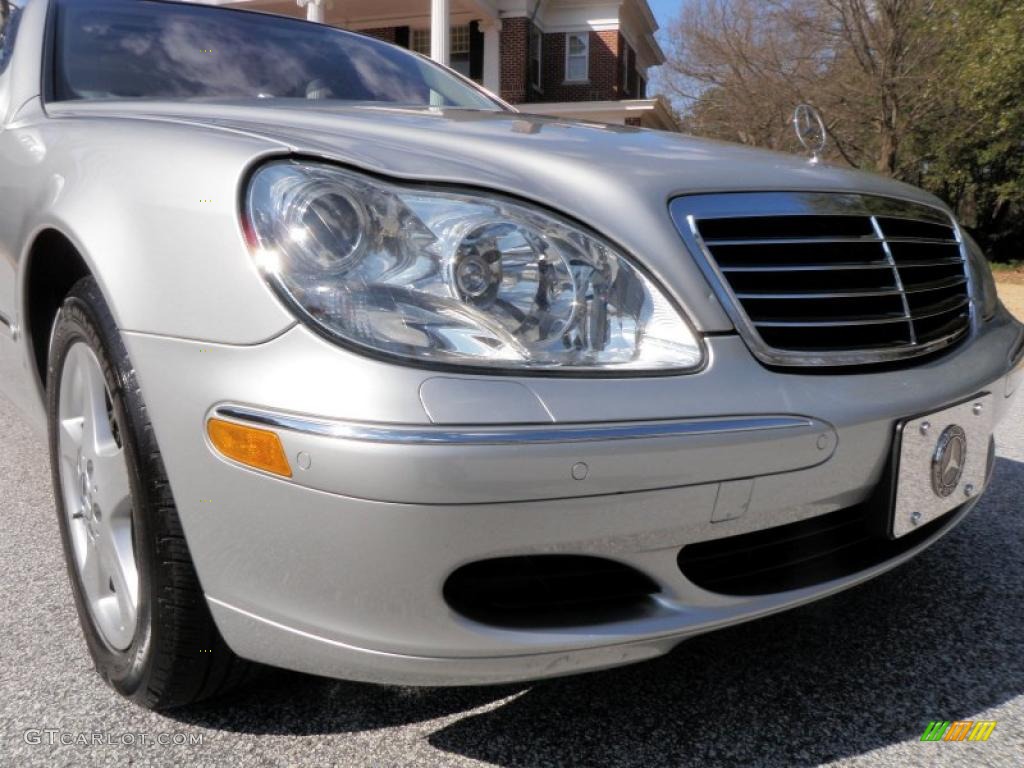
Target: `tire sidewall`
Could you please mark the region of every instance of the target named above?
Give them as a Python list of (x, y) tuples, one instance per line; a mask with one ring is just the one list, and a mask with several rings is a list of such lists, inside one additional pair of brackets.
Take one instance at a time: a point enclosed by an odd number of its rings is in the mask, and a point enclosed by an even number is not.
[[(65, 558), (76, 608), (86, 641), (98, 672), (112, 687), (131, 698), (144, 689), (151, 664), (153, 637), (152, 607), (155, 542), (146, 499), (145, 467), (139, 460), (138, 420), (134, 416), (140, 404), (132, 401), (137, 391), (127, 353), (109, 310), (93, 278), (85, 278), (74, 287), (58, 313), (51, 339), (47, 375), (47, 406), (49, 449), (55, 501)], [(61, 478), (58, 417), (61, 381), (68, 352), (78, 341), (87, 344), (99, 361), (118, 425), (127, 466), (132, 500), (133, 541), (139, 584), (136, 632), (129, 647), (122, 651), (109, 646), (95, 625), (76, 566)]]

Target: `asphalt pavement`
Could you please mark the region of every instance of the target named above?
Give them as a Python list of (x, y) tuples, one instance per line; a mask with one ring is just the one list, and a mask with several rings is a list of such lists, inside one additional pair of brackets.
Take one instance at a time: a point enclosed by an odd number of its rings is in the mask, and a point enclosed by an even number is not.
[[(166, 716), (148, 713), (122, 701), (95, 676), (75, 616), (60, 547), (44, 446), (0, 397), (0, 766), (68, 765), (267, 766), (692, 766), (1023, 766), (1024, 757), (1024, 398), (1001, 428), (995, 483), (979, 507), (961, 526), (915, 560), (863, 586), (800, 609), (688, 641), (667, 657), (637, 666), (537, 684), (465, 689), (415, 689), (347, 683), (276, 671), (230, 698)], [(920, 736), (931, 720), (997, 720), (997, 726), (986, 743), (920, 742)]]

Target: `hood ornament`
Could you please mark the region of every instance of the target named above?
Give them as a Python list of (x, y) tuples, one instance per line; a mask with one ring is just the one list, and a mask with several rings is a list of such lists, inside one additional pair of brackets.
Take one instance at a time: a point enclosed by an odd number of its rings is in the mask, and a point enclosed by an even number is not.
[(797, 137), (801, 144), (811, 155), (809, 162), (813, 165), (818, 164), (827, 145), (828, 132), (820, 112), (810, 104), (800, 104), (794, 111), (792, 121)]

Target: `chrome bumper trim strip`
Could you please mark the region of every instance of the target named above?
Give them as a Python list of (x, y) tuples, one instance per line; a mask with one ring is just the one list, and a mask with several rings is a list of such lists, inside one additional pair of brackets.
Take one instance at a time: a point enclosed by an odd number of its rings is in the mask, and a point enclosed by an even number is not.
[(374, 424), (313, 418), (230, 404), (222, 404), (213, 409), (214, 416), (272, 428), (318, 436), (365, 442), (422, 445), (514, 445), (548, 443), (563, 443), (736, 434), (754, 431), (812, 428), (815, 424), (812, 419), (798, 416), (757, 416), (634, 423), (553, 426), (499, 427), (468, 426), (460, 428)]

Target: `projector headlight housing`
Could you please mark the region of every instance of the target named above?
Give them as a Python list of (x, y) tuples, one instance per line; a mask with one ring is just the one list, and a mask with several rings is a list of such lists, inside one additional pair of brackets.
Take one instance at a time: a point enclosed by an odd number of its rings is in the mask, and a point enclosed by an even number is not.
[(255, 263), (272, 288), (300, 319), (331, 340), (368, 353), (420, 364), (515, 372), (682, 372), (698, 370), (704, 363), (703, 344), (684, 315), (644, 271), (602, 237), (542, 208), (487, 193), (394, 183), (326, 163), (291, 159), (266, 163), (251, 175), (244, 195), (243, 224)]

